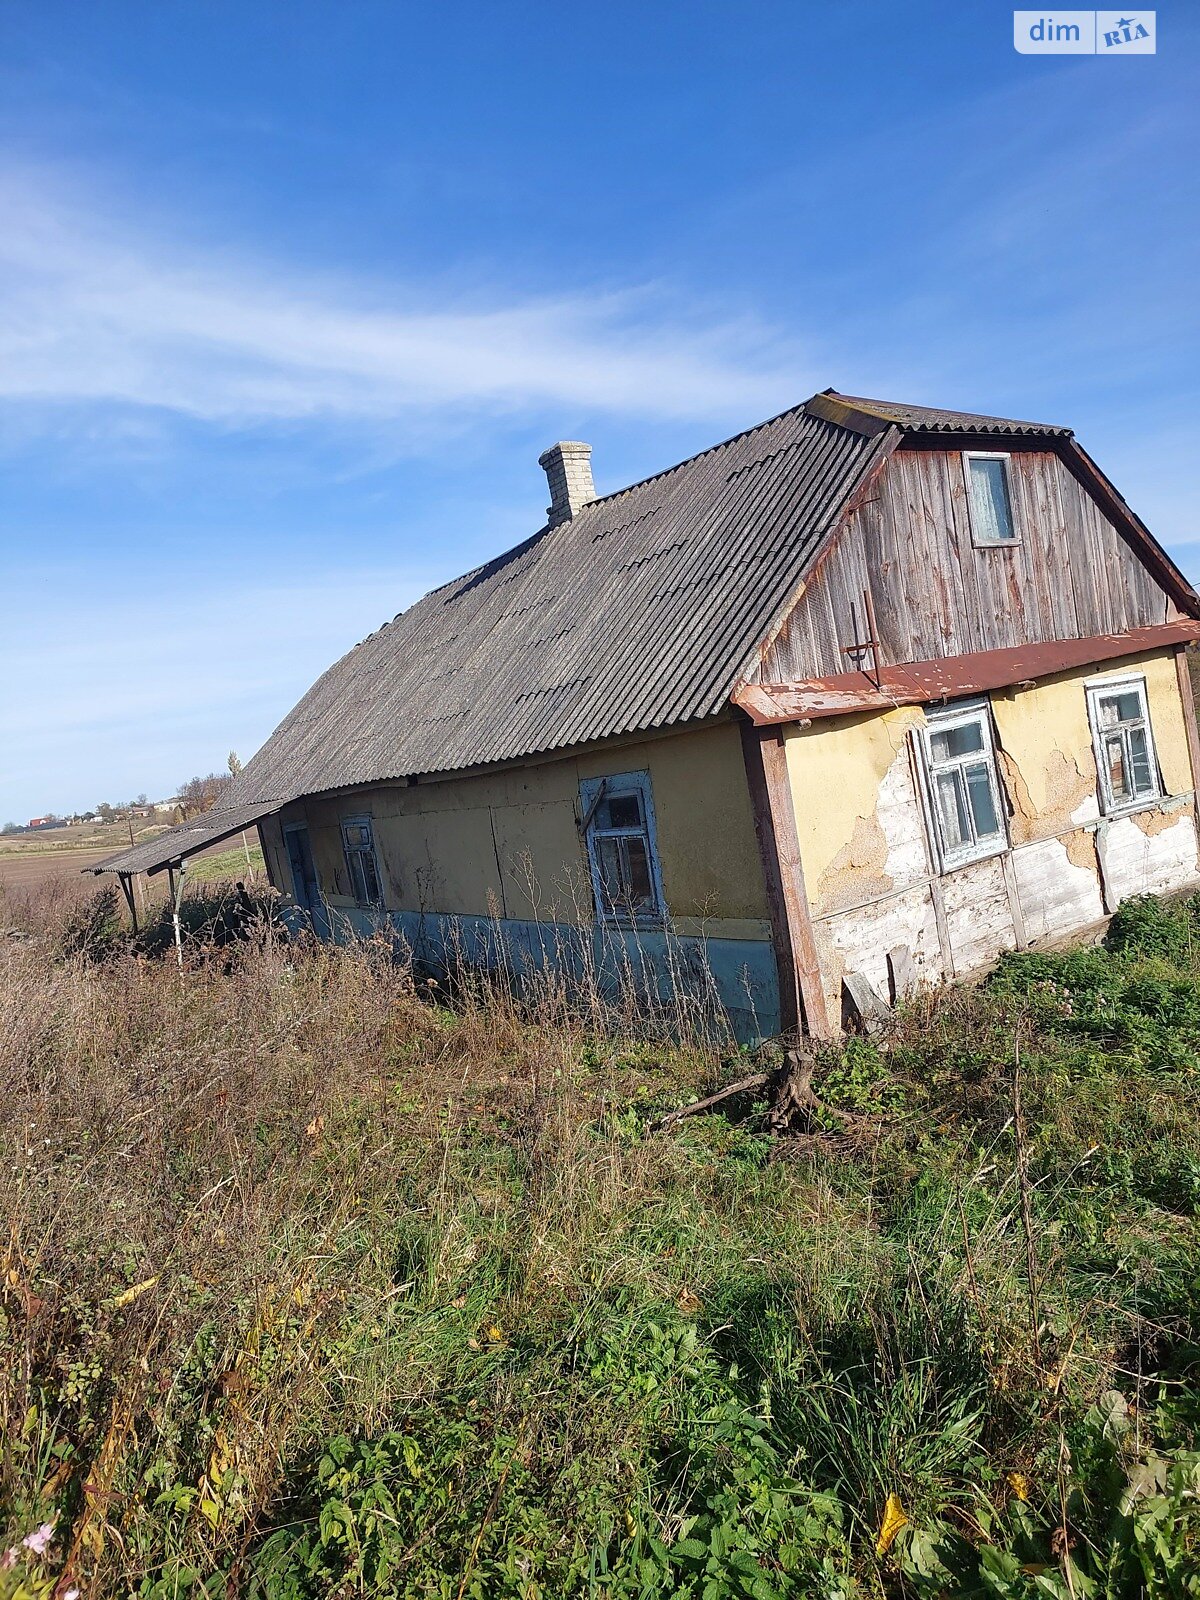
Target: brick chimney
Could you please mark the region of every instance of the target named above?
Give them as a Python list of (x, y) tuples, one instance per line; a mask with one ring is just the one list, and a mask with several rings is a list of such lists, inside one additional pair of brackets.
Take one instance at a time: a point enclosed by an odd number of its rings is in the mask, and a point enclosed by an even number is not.
[(551, 503), (547, 510), (548, 523), (551, 528), (571, 519), (583, 506), (596, 499), (590, 462), (591, 445), (577, 441), (561, 441), (554, 444), (539, 457), (539, 464), (545, 471), (549, 486)]

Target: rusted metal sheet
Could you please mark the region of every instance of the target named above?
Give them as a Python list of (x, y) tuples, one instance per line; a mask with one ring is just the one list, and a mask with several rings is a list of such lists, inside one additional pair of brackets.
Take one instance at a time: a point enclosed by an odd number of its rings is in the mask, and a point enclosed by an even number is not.
[(1084, 639), (1060, 640), (968, 654), (945, 659), (919, 661), (882, 668), (878, 688), (866, 672), (850, 672), (793, 683), (750, 683), (735, 690), (733, 700), (760, 726), (817, 719), (904, 705), (925, 704), (1012, 686), (1099, 661), (1113, 659), (1200, 639), (1200, 622), (1191, 618)]

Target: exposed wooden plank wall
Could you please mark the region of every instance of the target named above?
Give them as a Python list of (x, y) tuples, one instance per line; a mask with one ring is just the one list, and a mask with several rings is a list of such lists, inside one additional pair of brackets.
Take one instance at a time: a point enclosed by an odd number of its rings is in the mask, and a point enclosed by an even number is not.
[(1164, 622), (1172, 614), (1167, 595), (1078, 480), (1053, 452), (1013, 449), (1009, 480), (1020, 541), (1015, 547), (977, 549), (972, 542), (961, 451), (901, 448), (886, 463), (872, 495), (851, 512), (755, 676), (758, 682), (798, 681), (854, 669), (844, 647), (867, 636), (862, 590), (870, 586), (880, 638), (882, 664), (942, 658), (1036, 642), (1086, 637)]

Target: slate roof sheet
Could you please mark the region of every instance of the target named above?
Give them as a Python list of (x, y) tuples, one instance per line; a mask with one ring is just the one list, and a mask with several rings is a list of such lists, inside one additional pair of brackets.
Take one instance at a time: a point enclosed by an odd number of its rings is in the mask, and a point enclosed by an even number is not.
[[(426, 596), (349, 651), (315, 683), (240, 774), (221, 808), (200, 821), (229, 834), (302, 795), (407, 777), (452, 772), (703, 718), (723, 709), (747, 662), (785, 604), (848, 496), (895, 432), (1070, 437), (1069, 428), (848, 396), (831, 390), (639, 483), (596, 500), (559, 526), (543, 528), (514, 548)], [(95, 870), (150, 871), (216, 840), (191, 824), (103, 863)]]

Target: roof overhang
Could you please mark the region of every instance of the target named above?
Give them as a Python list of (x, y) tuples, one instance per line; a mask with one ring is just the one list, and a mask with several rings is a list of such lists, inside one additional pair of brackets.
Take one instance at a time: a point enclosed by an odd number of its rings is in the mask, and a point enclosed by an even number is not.
[(273, 801), (236, 807), (215, 809), (83, 870), (94, 874), (111, 873), (126, 877), (139, 873), (154, 875), (170, 867), (178, 866), (195, 854), (234, 835), (279, 811), (286, 802)]
[(745, 684), (734, 691), (732, 699), (758, 726), (800, 722), (916, 704), (926, 704), (1019, 685), (1098, 662), (1114, 660), (1200, 639), (1200, 621), (1190, 618), (1083, 639), (1054, 641), (886, 667), (876, 676), (859, 671), (794, 683)]

